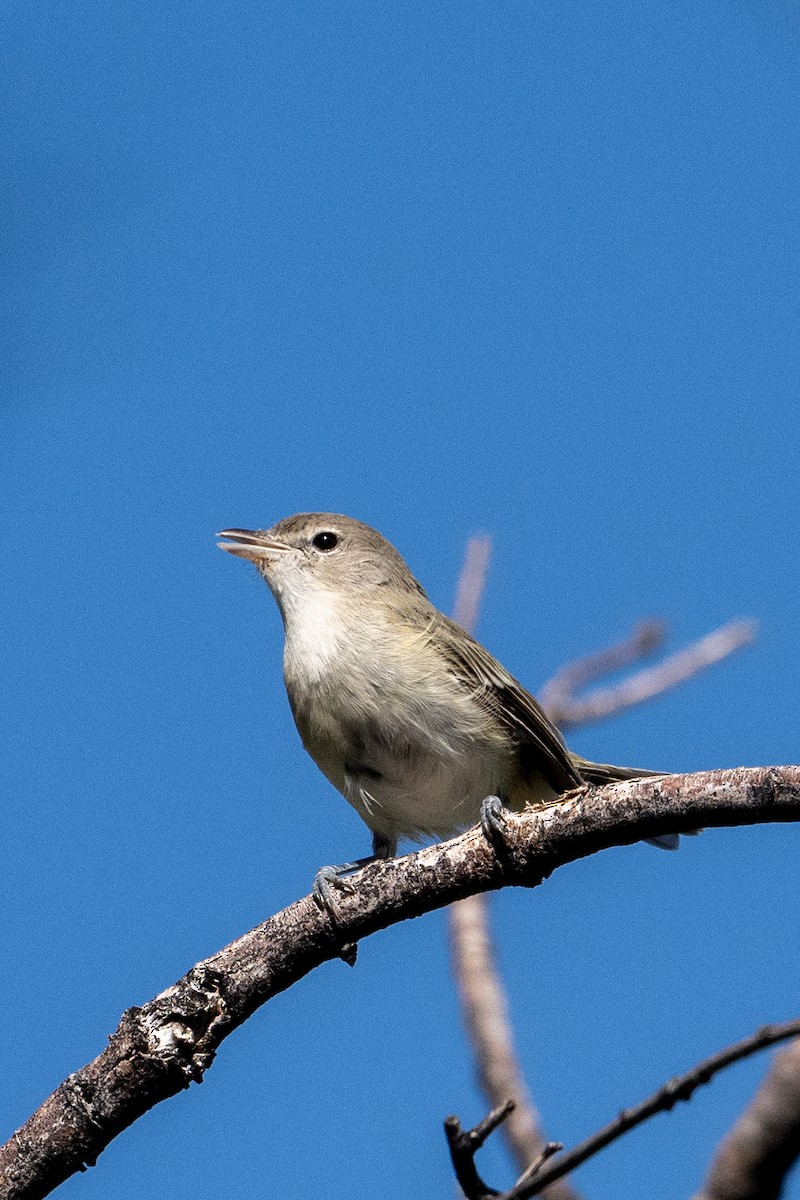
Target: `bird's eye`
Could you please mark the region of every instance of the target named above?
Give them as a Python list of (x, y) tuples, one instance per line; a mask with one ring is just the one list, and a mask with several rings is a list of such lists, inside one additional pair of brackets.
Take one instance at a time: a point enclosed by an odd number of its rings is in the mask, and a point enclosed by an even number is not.
[(319, 550), (327, 552), (335, 549), (339, 541), (337, 534), (331, 531), (323, 531), (316, 534), (312, 540), (312, 545)]

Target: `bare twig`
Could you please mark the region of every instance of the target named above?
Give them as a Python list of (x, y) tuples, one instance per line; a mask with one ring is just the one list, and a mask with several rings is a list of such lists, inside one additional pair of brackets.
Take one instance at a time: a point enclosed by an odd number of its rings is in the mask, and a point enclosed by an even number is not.
[[(514, 1099), (514, 1107), (501, 1129), (520, 1172), (543, 1150), (547, 1143), (534, 1105), (530, 1098), (517, 1058), (505, 991), (494, 960), (493, 938), (490, 931), (487, 897), (476, 895), (461, 901), (449, 909), (452, 962), (464, 1018), (475, 1058), (480, 1087), (492, 1103), (503, 1094)], [(566, 1200), (573, 1194), (565, 1183), (548, 1195)]]
[[(452, 967), (481, 1088), (492, 1106), (502, 1106), (506, 1097), (512, 1100), (502, 1130), (510, 1151), (520, 1171), (545, 1150), (546, 1144), (538, 1115), (525, 1083), (515, 1048), (506, 995), (495, 961), (487, 898), (482, 895), (473, 895), (450, 907), (448, 915)], [(477, 620), (491, 553), (491, 540), (487, 537), (469, 538), (457, 588), (453, 617), (466, 629), (473, 631)], [(575, 1200), (575, 1194), (566, 1182), (561, 1182), (548, 1193), (548, 1200)]]
[[(525, 1200), (542, 1192), (548, 1185), (579, 1166), (621, 1136), (658, 1113), (671, 1110), (678, 1101), (688, 1101), (698, 1087), (709, 1082), (721, 1070), (767, 1047), (800, 1034), (800, 1018), (780, 1025), (765, 1026), (749, 1037), (704, 1060), (682, 1075), (671, 1079), (646, 1100), (631, 1109), (624, 1110), (608, 1125), (548, 1165), (539, 1160), (530, 1167), (510, 1190), (500, 1193), (487, 1188), (473, 1167), (472, 1175), (483, 1190), (467, 1191), (462, 1180), (472, 1178), (464, 1158), (471, 1152), (473, 1156), (491, 1130), (487, 1130), (480, 1139), (470, 1140), (470, 1134), (463, 1134), (459, 1144), (460, 1160), (457, 1166), (449, 1131), (448, 1139), (455, 1168), (468, 1200), (484, 1200), (487, 1195), (497, 1196), (499, 1200)], [(495, 1110), (492, 1129), (504, 1119), (503, 1110)], [(449, 1117), (451, 1128), (457, 1118)]]
[(514, 1102), (510, 1100), (492, 1110), (478, 1125), (467, 1131), (462, 1130), (459, 1118), (454, 1115), (445, 1118), (444, 1127), (457, 1180), (467, 1200), (486, 1200), (498, 1194), (495, 1190), (486, 1185), (478, 1173), (474, 1161), (476, 1152), (484, 1143), (488, 1136), (513, 1112)]
[(539, 700), (558, 727), (565, 729), (600, 721), (646, 702), (686, 681), (752, 642), (756, 634), (755, 622), (739, 619), (723, 626), (651, 667), (637, 672), (615, 685), (596, 689), (583, 696), (576, 694), (590, 683), (644, 659), (663, 643), (665, 632), (663, 623), (652, 621), (645, 622), (635, 628), (628, 639), (591, 656), (576, 661), (560, 669), (539, 691)]
[(511, 885), (535, 887), (559, 866), (604, 849), (684, 829), (800, 820), (800, 766), (740, 769), (642, 779), (576, 791), (544, 809), (506, 814), (507, 845), (500, 861), (477, 827), (449, 842), (426, 848), (403, 859), (372, 863), (355, 877), (353, 894), (342, 894), (335, 923), (307, 896), (200, 964), (154, 1000), (124, 1013), (120, 1026), (98, 1058), (67, 1078), (0, 1151), (0, 1200), (38, 1200), (85, 1165), (92, 1164), (113, 1138), (150, 1108), (202, 1078), (222, 1041), (263, 1003), (339, 953), (342, 943), (354, 943), (382, 928), (460, 900), (467, 895)]
[(471, 536), (467, 543), (463, 562), (457, 585), (453, 614), (456, 621), (465, 629), (471, 632), (475, 629), (486, 580), (492, 547), (491, 537), (483, 535)]
[(710, 1167), (706, 1181), (694, 1200), (775, 1200), (780, 1195), (785, 1177), (800, 1153), (800, 1041), (796, 1041), (776, 1055), (764, 1080), (750, 1103), (719, 1147)]
[(517, 1187), (522, 1186), (537, 1175), (545, 1163), (550, 1160), (553, 1156), (564, 1149), (563, 1143), (551, 1142), (545, 1146), (540, 1154), (523, 1173), (517, 1183)]

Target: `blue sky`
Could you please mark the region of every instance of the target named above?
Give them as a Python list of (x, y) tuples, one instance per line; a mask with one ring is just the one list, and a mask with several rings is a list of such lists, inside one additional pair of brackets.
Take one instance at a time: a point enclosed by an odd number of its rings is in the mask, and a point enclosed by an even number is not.
[[(570, 739), (584, 755), (675, 770), (798, 761), (798, 250), (800, 18), (790, 2), (522, 3), (144, 4), (7, 4), (2, 15), (2, 471), (6, 540), (2, 578), (4, 695), (2, 933), (6, 969), (0, 1131), (7, 1136), (66, 1074), (97, 1054), (126, 1006), (148, 999), (196, 962), (307, 890), (317, 866), (367, 852), (367, 831), (302, 752), (282, 690), (280, 617), (254, 570), (214, 549), (216, 529), (266, 525), (296, 510), (329, 509), (361, 517), (394, 540), (439, 606), (449, 608), (466, 537), (488, 531), (495, 547), (479, 636), (531, 688), (567, 659), (616, 639), (645, 614), (667, 618), (677, 645), (736, 615), (759, 620), (758, 646), (658, 703)], [(798, 829), (707, 832), (673, 856), (634, 846), (567, 867), (536, 891), (498, 896), (492, 909), (526, 1071), (551, 1136), (570, 1144), (708, 1052), (798, 1010)], [(441, 1118), (482, 1116), (449, 982), (441, 914), (390, 930), (362, 945), (356, 970), (331, 963), (268, 1006), (225, 1044), (205, 1083), (150, 1113), (62, 1192), (77, 1197), (286, 1195), (396, 1197), (452, 1194)], [(767, 1064), (765, 1057), (732, 1070), (681, 1111), (658, 1119), (585, 1167), (577, 1180), (590, 1197), (688, 1195)], [(483, 1160), (494, 1183), (511, 1179), (503, 1154), (488, 1148)]]

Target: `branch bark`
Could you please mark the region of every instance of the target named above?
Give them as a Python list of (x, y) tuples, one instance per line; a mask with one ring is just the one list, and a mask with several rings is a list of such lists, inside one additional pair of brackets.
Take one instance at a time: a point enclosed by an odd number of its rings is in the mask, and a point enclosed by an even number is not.
[(127, 1010), (104, 1052), (86, 1066), (67, 1078), (0, 1151), (0, 1199), (37, 1200), (84, 1166), (92, 1164), (113, 1138), (154, 1105), (202, 1079), (222, 1041), (256, 1009), (322, 963), (339, 955), (342, 947), (407, 918), (418, 916), (472, 894), (509, 885), (536, 887), (558, 867), (601, 850), (684, 829), (800, 820), (800, 766), (726, 770), (617, 783), (601, 789), (582, 789), (543, 809), (508, 815), (509, 843), (500, 861), (477, 829), (399, 860), (374, 863), (357, 875), (354, 893), (341, 898), (335, 924), (306, 896), (191, 970), (186, 976), (144, 1006)]

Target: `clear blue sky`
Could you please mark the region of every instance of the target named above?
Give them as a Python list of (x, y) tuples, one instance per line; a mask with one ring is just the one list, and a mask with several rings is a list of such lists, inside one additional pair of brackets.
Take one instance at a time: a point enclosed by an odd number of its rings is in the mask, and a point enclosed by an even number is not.
[[(215, 550), (213, 532), (228, 525), (262, 526), (299, 509), (341, 510), (375, 524), (398, 545), (439, 606), (450, 607), (465, 538), (479, 529), (496, 544), (479, 636), (533, 689), (564, 660), (620, 636), (644, 614), (668, 618), (677, 644), (741, 614), (761, 622), (757, 647), (648, 708), (571, 739), (589, 756), (677, 770), (799, 761), (798, 220), (800, 15), (789, 1), (455, 3), (43, 3), (8, 3), (2, 13), (2, 484), (5, 510), (2, 935), (4, 979), (0, 1123), (7, 1136), (66, 1074), (99, 1052), (125, 1006), (146, 1000), (203, 957), (308, 890), (315, 868), (367, 851), (367, 831), (302, 753), (281, 687), (279, 614), (253, 569)], [(551, 1135), (569, 1144), (700, 1057), (770, 1021), (797, 1013), (800, 829), (707, 832), (673, 856), (634, 846), (565, 868), (535, 893), (503, 893), (493, 909), (525, 1066)], [(205, 1082), (142, 1119), (61, 1194), (77, 1197), (387, 1197), (452, 1195), (441, 1118), (482, 1116), (448, 978), (441, 914), (388, 931), (363, 945), (356, 970), (332, 963), (274, 1002), (226, 1043)], [(767, 1064), (765, 1057), (729, 1072), (682, 1111), (660, 1118), (587, 1166), (578, 1180), (591, 1198), (687, 1196)], [(510, 1180), (507, 1162), (492, 1150), (483, 1160), (495, 1183)]]

